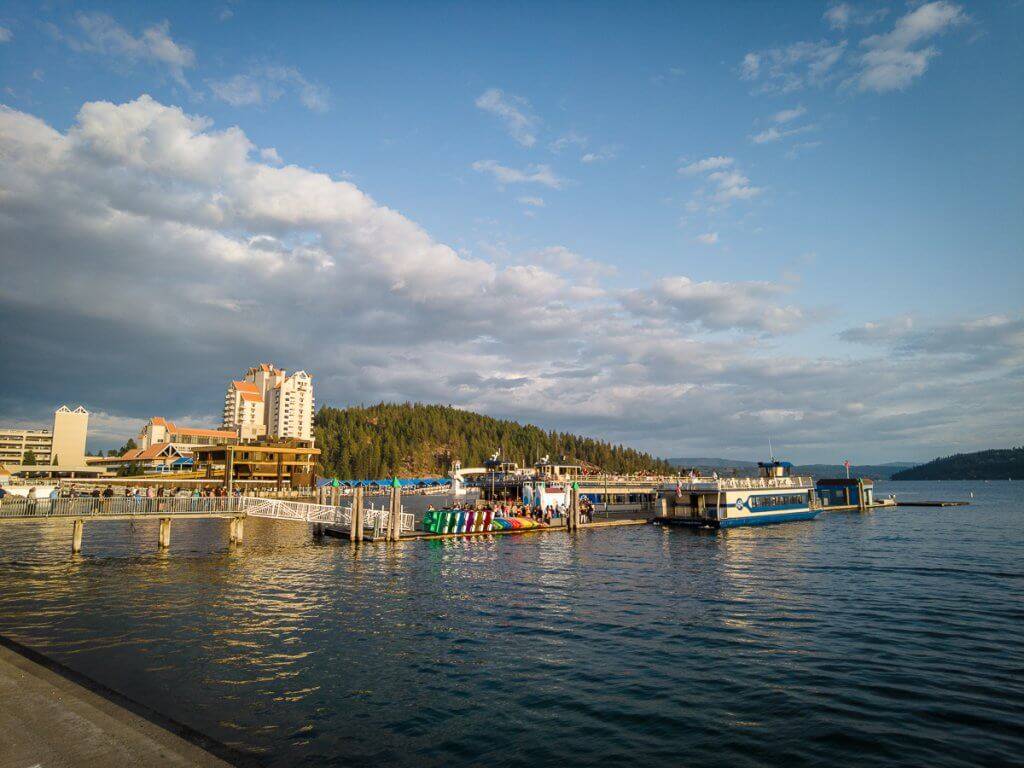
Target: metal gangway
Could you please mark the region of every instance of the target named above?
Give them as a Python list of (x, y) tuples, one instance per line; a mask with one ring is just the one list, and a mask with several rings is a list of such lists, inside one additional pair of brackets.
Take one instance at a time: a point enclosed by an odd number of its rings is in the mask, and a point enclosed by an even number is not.
[[(252, 497), (243, 497), (235, 500), (240, 502), (246, 516), (282, 520), (302, 521), (342, 529), (350, 529), (352, 522), (352, 505), (335, 506)], [(363, 528), (374, 530), (374, 536), (378, 537), (386, 524), (389, 511), (386, 506), (376, 507), (368, 505), (363, 508)], [(409, 532), (415, 529), (415, 517), (412, 513), (400, 512), (400, 528), (402, 532)]]
[[(160, 521), (159, 543), (161, 548), (169, 546), (170, 524), (173, 519), (231, 519), (231, 542), (241, 544), (245, 518), (260, 518), (302, 523), (339, 531), (352, 528), (352, 507), (245, 496), (201, 497), (145, 497), (141, 496), (34, 498), (9, 494), (0, 499), (0, 522), (60, 520), (73, 520), (72, 552), (80, 552), (83, 523), (88, 520), (122, 520), (155, 519)], [(389, 509), (366, 506), (362, 512), (363, 529), (372, 531), (371, 539), (379, 539), (387, 523)], [(414, 530), (415, 516), (402, 510), (399, 515), (400, 534)]]

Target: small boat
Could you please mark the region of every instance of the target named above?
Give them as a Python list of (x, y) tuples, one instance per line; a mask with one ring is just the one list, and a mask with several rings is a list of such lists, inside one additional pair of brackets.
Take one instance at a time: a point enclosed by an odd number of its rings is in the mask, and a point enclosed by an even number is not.
[(663, 513), (654, 519), (656, 523), (700, 527), (727, 528), (814, 519), (822, 512), (815, 499), (813, 478), (792, 476), (792, 463), (774, 460), (767, 462), (759, 462), (759, 476), (726, 478), (691, 476), (674, 484), (666, 484), (658, 488), (658, 498), (664, 500)]

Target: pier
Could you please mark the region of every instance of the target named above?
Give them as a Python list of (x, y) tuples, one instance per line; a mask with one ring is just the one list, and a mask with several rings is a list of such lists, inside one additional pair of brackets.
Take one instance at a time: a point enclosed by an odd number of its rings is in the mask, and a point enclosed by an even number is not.
[[(32, 499), (8, 496), (0, 502), (0, 523), (37, 523), (46, 521), (65, 520), (71, 522), (71, 552), (81, 552), (84, 527), (87, 522), (150, 519), (159, 520), (158, 549), (167, 549), (170, 545), (172, 520), (230, 519), (229, 538), (232, 544), (241, 545), (244, 539), (245, 519), (262, 518), (313, 525), (315, 530), (328, 526), (352, 531), (353, 505), (323, 505), (306, 502), (242, 496), (210, 497), (119, 497), (107, 498), (81, 497), (50, 499)], [(358, 533), (354, 540), (363, 540), (368, 527), (370, 540), (389, 538), (396, 541), (403, 533), (414, 530), (415, 520), (413, 514), (401, 511), (400, 494), (395, 494), (388, 508), (364, 507), (360, 502), (355, 511)]]
[[(469, 530), (442, 532), (416, 529), (416, 515), (403, 509), (401, 480), (394, 479), (386, 503), (367, 504), (365, 487), (353, 487), (347, 496), (339, 486), (318, 488), (317, 502), (253, 496), (169, 497), (117, 496), (108, 498), (89, 496), (33, 499), (9, 495), (0, 501), (0, 524), (27, 523), (64, 520), (70, 523), (71, 554), (81, 553), (85, 523), (150, 519), (159, 521), (156, 548), (166, 551), (170, 547), (173, 520), (227, 519), (229, 545), (241, 547), (245, 538), (245, 523), (248, 518), (276, 520), (307, 525), (315, 537), (326, 535), (350, 539), (353, 543), (385, 541), (445, 539), (552, 531), (569, 531), (649, 523), (668, 524), (679, 521), (676, 508), (687, 500), (679, 498), (660, 498), (640, 505), (625, 517), (611, 518), (606, 510), (605, 519), (583, 522), (582, 510), (585, 489), (592, 487), (575, 481), (568, 494), (568, 508), (555, 524), (505, 530)], [(863, 491), (851, 499), (848, 490), (837, 503), (809, 502), (815, 511), (867, 511), (898, 506), (946, 507), (967, 505), (962, 501), (927, 501), (911, 502), (877, 501)], [(728, 488), (754, 488), (753, 478), (725, 478), (712, 481), (721, 494)], [(793, 486), (793, 477), (775, 481), (784, 489)], [(688, 508), (682, 519), (687, 521), (700, 510)]]

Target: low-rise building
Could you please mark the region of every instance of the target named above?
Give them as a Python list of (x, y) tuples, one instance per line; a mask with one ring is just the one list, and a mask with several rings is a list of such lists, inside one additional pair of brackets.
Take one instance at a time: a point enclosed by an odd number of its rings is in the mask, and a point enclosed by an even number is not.
[(279, 489), (313, 487), (316, 458), (321, 452), (306, 441), (285, 440), (271, 443), (228, 445), (197, 448), (193, 451), (194, 469), (207, 479), (220, 481), (229, 486), (245, 484), (252, 485), (274, 485)]
[(186, 453), (180, 450), (172, 443), (158, 443), (145, 448), (137, 448), (127, 451), (120, 456), (100, 457), (93, 457), (88, 460), (90, 466), (116, 472), (124, 470), (135, 469), (143, 473), (162, 472), (191, 468), (193, 462)]
[(138, 437), (138, 448), (145, 450), (155, 445), (171, 444), (184, 455), (198, 447), (237, 443), (239, 439), (237, 430), (182, 427), (162, 417), (152, 417), (143, 427)]

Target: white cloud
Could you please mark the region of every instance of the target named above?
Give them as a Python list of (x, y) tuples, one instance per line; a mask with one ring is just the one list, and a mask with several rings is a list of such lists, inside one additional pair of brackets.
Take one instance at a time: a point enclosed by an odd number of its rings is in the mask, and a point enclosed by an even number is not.
[(755, 79), (759, 76), (761, 69), (762, 57), (758, 54), (753, 52), (749, 52), (744, 57), (741, 63), (741, 78), (749, 80)]
[(716, 244), (719, 240), (719, 236), (717, 232), (709, 232), (698, 235), (696, 239), (700, 242), (706, 245), (711, 245)]
[(570, 131), (549, 144), (549, 150), (557, 154), (571, 146), (586, 147), (589, 141), (588, 137), (575, 131)]
[(749, 200), (763, 193), (764, 189), (753, 185), (749, 179), (735, 167), (735, 159), (727, 156), (710, 156), (701, 160), (693, 162), (679, 168), (678, 173), (684, 176), (694, 176), (703, 174), (705, 184), (686, 205), (687, 210), (692, 213), (705, 209), (712, 211), (726, 207), (737, 200)]
[(282, 164), (283, 161), (276, 149), (272, 147), (260, 149), (260, 156), (263, 161), (276, 165)]
[(734, 164), (734, 158), (723, 156), (711, 156), (684, 166), (679, 168), (678, 173), (681, 175), (694, 175), (731, 166)]
[(533, 207), (544, 207), (545, 205), (543, 198), (535, 196), (521, 196), (516, 199), (520, 204)]
[(262, 104), (264, 100), (263, 89), (260, 82), (251, 76), (238, 74), (224, 80), (210, 82), (210, 89), (215, 97), (233, 106), (245, 106)]
[(904, 89), (926, 72), (930, 61), (940, 52), (934, 47), (917, 47), (924, 42), (966, 22), (968, 18), (961, 7), (943, 0), (919, 6), (899, 19), (890, 32), (869, 37), (862, 41), (861, 45), (869, 50), (859, 57), (860, 70), (849, 82), (861, 91), (885, 92)]
[(582, 155), (580, 159), (583, 164), (590, 164), (612, 160), (617, 156), (617, 150), (613, 147), (605, 147), (600, 150), (595, 152), (589, 152)]
[(134, 62), (142, 61), (164, 67), (177, 82), (185, 84), (184, 70), (195, 65), (195, 54), (190, 48), (172, 39), (170, 35), (170, 24), (166, 21), (146, 27), (139, 36), (134, 36), (110, 16), (102, 13), (87, 13), (81, 12), (75, 15), (76, 33), (71, 35), (58, 34), (73, 50), (90, 52)]
[(750, 138), (756, 144), (772, 143), (794, 136), (814, 131), (820, 127), (816, 124), (811, 124), (788, 129), (781, 129), (775, 126), (772, 126)]
[(659, 279), (650, 289), (632, 291), (627, 296), (626, 305), (637, 314), (674, 318), (689, 323), (699, 324), (708, 329), (718, 331), (738, 328), (773, 334), (792, 332), (802, 327), (808, 318), (802, 309), (794, 305), (780, 306), (776, 299), (788, 290), (782, 285), (765, 282), (720, 282), (712, 281), (696, 282), (684, 275)]
[(822, 145), (822, 141), (810, 141), (806, 142), (800, 142), (792, 145), (786, 153), (786, 157), (790, 159), (795, 159), (801, 155)]
[(801, 41), (782, 48), (777, 48), (746, 54), (740, 66), (741, 79), (762, 82), (757, 91), (765, 93), (772, 92), (787, 93), (813, 86), (820, 86), (834, 78), (834, 69), (844, 54), (846, 41), (835, 43), (825, 40), (815, 41)]
[(13, 39), (13, 35), (12, 31), (8, 28), (0, 25), (0, 44), (9, 42)]
[(764, 189), (752, 185), (747, 177), (736, 171), (717, 171), (708, 175), (708, 179), (716, 184), (717, 190), (714, 195), (716, 201), (724, 203), (732, 200), (749, 199), (762, 193)]
[[(0, 423), (14, 416), (44, 419), (55, 405), (70, 399), (103, 416), (102, 432), (117, 445), (153, 413), (199, 421), (204, 413), (214, 422), (218, 394), (228, 377), (261, 359), (316, 373), (318, 402), (341, 405), (382, 399), (438, 402), (630, 442), (662, 452), (733, 448), (738, 455), (770, 433), (805, 457), (861, 448), (894, 458), (925, 456), (950, 446), (1018, 439), (1024, 427), (1020, 396), (1020, 318), (969, 318), (883, 345), (860, 347), (856, 358), (805, 353), (804, 345), (778, 338), (815, 321), (805, 293), (783, 283), (699, 281), (681, 275), (654, 280), (650, 289), (622, 293), (610, 267), (561, 244), (525, 254), (514, 265), (464, 256), (348, 181), (294, 165), (280, 166), (238, 127), (219, 129), (209, 120), (142, 96), (131, 103), (85, 103), (70, 127), (57, 129), (31, 114), (0, 106), (0, 182), (9, 216), (0, 216), (0, 328), (4, 328), (4, 386), (0, 392)], [(47, 350), (47, 376), (38, 376), (40, 350)], [(734, 172), (718, 166), (702, 174)]]
[(832, 29), (844, 30), (852, 24), (859, 25), (867, 25), (875, 23), (885, 17), (890, 10), (884, 7), (870, 11), (858, 6), (854, 6), (846, 2), (838, 2), (830, 5), (822, 17)]
[(852, 14), (852, 8), (848, 3), (842, 2), (831, 5), (826, 11), (823, 17), (832, 28), (837, 29), (845, 29), (850, 22)]
[(294, 93), (305, 107), (315, 112), (326, 112), (330, 106), (330, 95), (327, 88), (306, 78), (296, 67), (273, 65), (255, 69), (246, 74), (238, 74), (223, 80), (210, 80), (208, 84), (213, 95), (217, 98), (235, 107), (261, 105), (276, 101), (287, 93)]
[(474, 103), (477, 107), (499, 118), (505, 125), (506, 129), (515, 141), (525, 147), (532, 147), (536, 142), (536, 135), (540, 120), (531, 112), (529, 103), (524, 98), (505, 93), (497, 88), (490, 88), (478, 97)]
[(806, 114), (807, 110), (801, 105), (796, 106), (798, 107), (782, 110), (772, 115), (772, 121), (778, 124), (785, 124), (801, 117)]
[(502, 165), (492, 159), (473, 162), (472, 168), (478, 172), (489, 173), (502, 185), (511, 184), (534, 183), (560, 190), (566, 186), (567, 181), (557, 176), (547, 164), (532, 164), (523, 169), (516, 169)]
[(1024, 317), (994, 314), (963, 320), (955, 320), (925, 324), (908, 315), (867, 323), (844, 331), (839, 334), (844, 341), (888, 347), (903, 354), (957, 357), (972, 366), (1008, 365), (1013, 366), (1024, 365)]

